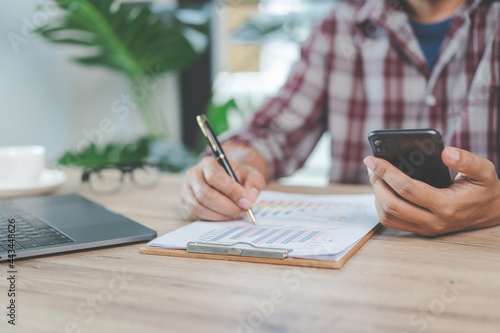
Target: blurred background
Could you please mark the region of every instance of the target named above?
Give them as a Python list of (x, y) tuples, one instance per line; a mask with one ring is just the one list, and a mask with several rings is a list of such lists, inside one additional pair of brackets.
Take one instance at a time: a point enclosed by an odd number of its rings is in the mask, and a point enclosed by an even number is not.
[[(0, 83), (0, 103), (1, 107), (0, 138), (1, 145), (39, 144), (46, 146), (49, 163), (78, 166), (92, 166), (130, 159), (155, 158), (166, 165), (167, 171), (181, 171), (193, 164), (204, 145), (194, 118), (197, 114), (206, 113), (217, 133), (239, 126), (244, 118), (283, 85), (293, 64), (298, 60), (300, 45), (308, 36), (313, 24), (325, 16), (334, 6), (335, 0), (250, 0), (190, 1), (160, 0), (156, 1), (68, 0), (26, 0), (12, 3), (0, 14), (0, 57), (3, 67)], [(327, 185), (330, 158), (328, 137), (324, 137), (302, 171), (281, 181), (290, 184)]]

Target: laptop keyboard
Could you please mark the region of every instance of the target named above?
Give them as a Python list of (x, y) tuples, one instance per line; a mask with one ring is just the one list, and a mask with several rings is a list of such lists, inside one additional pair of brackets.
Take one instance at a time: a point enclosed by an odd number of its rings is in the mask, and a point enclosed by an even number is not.
[(36, 217), (26, 210), (20, 207), (11, 200), (0, 200), (0, 252), (8, 251), (10, 242), (8, 242), (8, 232), (9, 219), (15, 219), (15, 249), (29, 249), (47, 246), (70, 243), (75, 241)]

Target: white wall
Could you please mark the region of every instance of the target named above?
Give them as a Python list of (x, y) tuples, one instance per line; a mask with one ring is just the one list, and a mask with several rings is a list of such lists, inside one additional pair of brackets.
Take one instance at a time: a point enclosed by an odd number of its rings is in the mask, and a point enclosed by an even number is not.
[[(70, 55), (81, 50), (62, 45), (51, 44), (37, 36), (26, 35), (30, 23), (42, 23), (53, 13), (48, 5), (48, 1), (23, 0), (10, 2), (0, 10), (0, 145), (39, 144), (47, 147), (49, 160), (53, 161), (65, 150), (74, 148), (86, 138), (85, 133), (94, 132), (94, 140), (100, 138), (96, 131), (105, 117), (110, 120), (111, 125), (107, 124), (108, 133), (101, 132), (104, 143), (111, 140), (129, 140), (144, 133), (144, 126), (135, 112), (130, 112), (128, 116), (122, 117), (124, 113), (114, 112), (113, 106), (125, 105), (121, 102), (114, 102), (124, 94), (128, 94), (128, 85), (126, 80), (115, 73), (98, 67), (86, 67), (70, 62)], [(178, 111), (177, 79), (173, 75), (155, 90), (159, 96), (159, 104), (171, 116), (170, 125), (174, 138), (179, 138)], [(35, 8), (40, 4), (45, 5), (43, 14), (35, 14)], [(17, 44), (10, 41), (15, 38), (23, 42)]]

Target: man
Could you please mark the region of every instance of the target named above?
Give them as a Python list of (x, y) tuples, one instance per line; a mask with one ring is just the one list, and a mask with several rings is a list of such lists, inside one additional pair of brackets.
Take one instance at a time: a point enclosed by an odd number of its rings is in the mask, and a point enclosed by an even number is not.
[[(182, 209), (192, 219), (229, 220), (239, 217), (256, 199), (268, 180), (291, 174), (301, 167), (324, 131), (328, 130), (332, 137), (330, 182), (371, 183), (375, 192), (377, 210), (381, 221), (385, 226), (429, 236), (496, 225), (500, 223), (500, 184), (493, 162), (498, 162), (498, 123), (500, 59), (500, 2), (475, 0), (353, 0), (340, 2), (335, 9), (314, 31), (302, 49), (302, 56), (282, 90), (253, 115), (246, 125), (224, 143), (224, 148), (242, 185), (231, 180), (212, 157), (205, 158), (188, 172), (182, 188)], [(446, 189), (437, 189), (410, 178), (386, 161), (370, 156), (365, 158), (371, 151), (366, 138), (369, 131), (390, 128), (434, 128), (441, 132), (447, 146), (442, 155), (444, 163), (458, 174), (452, 186)]]

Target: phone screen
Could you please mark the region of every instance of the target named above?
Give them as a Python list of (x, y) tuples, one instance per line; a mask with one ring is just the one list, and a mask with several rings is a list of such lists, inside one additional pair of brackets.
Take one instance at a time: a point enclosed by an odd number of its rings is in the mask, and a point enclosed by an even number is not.
[(375, 157), (383, 158), (388, 161), (410, 177), (424, 182), (432, 186), (439, 188), (448, 188), (452, 183), (449, 170), (442, 161), (441, 156), (444, 145), (440, 133), (432, 129), (425, 129), (423, 130), (386, 130), (374, 131), (369, 134), (369, 141)]

